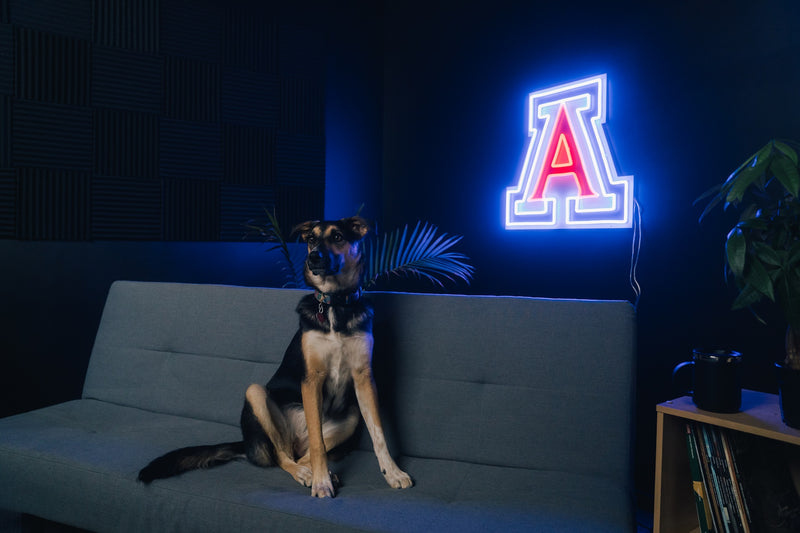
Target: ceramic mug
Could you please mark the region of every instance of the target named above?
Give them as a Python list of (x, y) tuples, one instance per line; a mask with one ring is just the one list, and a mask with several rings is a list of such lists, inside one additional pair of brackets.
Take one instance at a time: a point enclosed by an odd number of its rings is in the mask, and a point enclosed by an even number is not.
[(739, 368), (742, 358), (740, 352), (724, 350), (714, 350), (710, 351), (695, 349), (693, 353), (692, 361), (683, 362), (675, 366), (673, 370), (673, 383), (679, 371), (688, 367), (692, 367), (692, 390), (687, 391), (692, 397), (695, 404), (698, 408), (709, 411), (724, 413), (738, 412), (741, 407), (741, 387), (739, 373)]

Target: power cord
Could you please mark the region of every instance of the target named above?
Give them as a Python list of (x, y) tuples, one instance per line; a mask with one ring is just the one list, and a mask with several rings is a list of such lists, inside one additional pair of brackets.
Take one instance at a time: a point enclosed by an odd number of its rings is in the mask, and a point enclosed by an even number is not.
[(641, 247), (642, 233), (642, 226), (641, 207), (636, 198), (634, 196), (633, 203), (633, 233), (631, 251), (631, 264), (629, 274), (629, 281), (634, 293), (634, 308), (638, 310), (638, 306), (642, 291), (637, 276), (637, 271)]

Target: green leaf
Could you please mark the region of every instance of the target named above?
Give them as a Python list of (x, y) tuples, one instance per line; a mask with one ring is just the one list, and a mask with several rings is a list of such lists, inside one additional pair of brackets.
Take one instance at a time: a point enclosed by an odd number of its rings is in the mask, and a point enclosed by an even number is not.
[(736, 227), (731, 230), (727, 237), (726, 244), (726, 250), (727, 260), (731, 271), (736, 278), (742, 277), (744, 272), (746, 256), (746, 240), (740, 227)]
[(791, 247), (787, 253), (787, 268), (792, 267), (797, 263), (800, 262), (800, 240)]
[(718, 184), (713, 187), (707, 190), (698, 197), (693, 203), (693, 205), (697, 205), (700, 202), (712, 196), (719, 196), (720, 191), (722, 187), (722, 184)]
[(800, 172), (798, 171), (797, 164), (792, 162), (790, 158), (786, 156), (777, 156), (772, 162), (770, 166), (770, 170), (775, 177), (792, 196), (797, 197), (800, 189)]
[(748, 271), (744, 277), (747, 284), (751, 285), (760, 292), (774, 302), (775, 300), (773, 284), (772, 280), (763, 264), (757, 258), (753, 257), (749, 263), (749, 267)]
[(737, 203), (741, 201), (746, 190), (757, 180), (763, 175), (769, 164), (772, 159), (773, 145), (769, 143), (762, 148), (744, 164), (731, 174), (723, 186), (727, 193), (725, 200), (726, 204)]
[(796, 150), (786, 143), (778, 140), (774, 140), (774, 145), (778, 150), (789, 158), (796, 167), (798, 164), (798, 155)]
[(727, 183), (746, 168), (751, 167), (755, 164), (756, 157), (759, 155), (756, 153), (751, 156), (744, 162), (735, 170), (730, 174), (725, 183)]
[(727, 194), (725, 197), (726, 206), (730, 204), (737, 204), (743, 199), (745, 191), (763, 175), (763, 170), (760, 165), (759, 167), (747, 167), (732, 180), (727, 190)]
[(753, 286), (748, 284), (742, 289), (732, 305), (732, 309), (738, 310), (750, 307), (762, 299), (763, 297), (762, 293), (757, 290)]
[(762, 242), (755, 242), (753, 245), (754, 252), (761, 261), (766, 264), (779, 267), (783, 265), (786, 253), (785, 251), (777, 251), (768, 245)]
[(699, 217), (698, 221), (701, 222), (706, 215), (722, 201), (725, 195), (721, 193), (722, 185), (717, 185), (699, 197), (695, 200), (694, 205), (708, 197), (712, 195), (715, 195), (708, 203)]
[(753, 218), (742, 219), (735, 227), (745, 230), (766, 230), (768, 227), (768, 222), (760, 217), (751, 217)]
[(750, 204), (744, 208), (740, 217), (740, 222), (752, 219), (756, 219), (759, 211), (758, 206), (754, 204)]
[(266, 242), (272, 242), (277, 243), (268, 250), (271, 251), (278, 249), (281, 251), (283, 264), (281, 268), (284, 274), (286, 280), (283, 287), (302, 288), (306, 287), (303, 272), (303, 262), (305, 255), (305, 249), (302, 250), (302, 258), (297, 252), (293, 253), (285, 239), (275, 212), (264, 208), (269, 222), (266, 226), (261, 227), (261, 233)]

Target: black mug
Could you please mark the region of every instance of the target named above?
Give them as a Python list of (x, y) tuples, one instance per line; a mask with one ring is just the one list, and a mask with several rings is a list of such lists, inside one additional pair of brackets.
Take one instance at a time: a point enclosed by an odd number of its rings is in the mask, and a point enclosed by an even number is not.
[(719, 350), (709, 351), (694, 349), (692, 360), (678, 364), (673, 370), (673, 383), (680, 369), (691, 366), (693, 370), (693, 389), (687, 392), (691, 395), (696, 406), (704, 410), (723, 413), (731, 413), (738, 412), (741, 407), (741, 387), (738, 369), (741, 363), (742, 357), (740, 353), (735, 351)]

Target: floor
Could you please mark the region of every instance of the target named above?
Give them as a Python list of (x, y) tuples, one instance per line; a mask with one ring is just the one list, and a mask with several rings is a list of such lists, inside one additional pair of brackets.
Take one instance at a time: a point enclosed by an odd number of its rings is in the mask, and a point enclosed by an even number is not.
[[(21, 531), (20, 517), (18, 515), (0, 510), (0, 533), (20, 533)], [(637, 533), (652, 533), (652, 528), (653, 518), (651, 513), (644, 511), (637, 511)]]
[[(0, 533), (20, 533), (21, 531), (20, 516), (10, 513), (0, 511)], [(653, 519), (652, 514), (644, 511), (639, 511), (637, 514), (637, 533), (652, 533), (653, 523)]]

